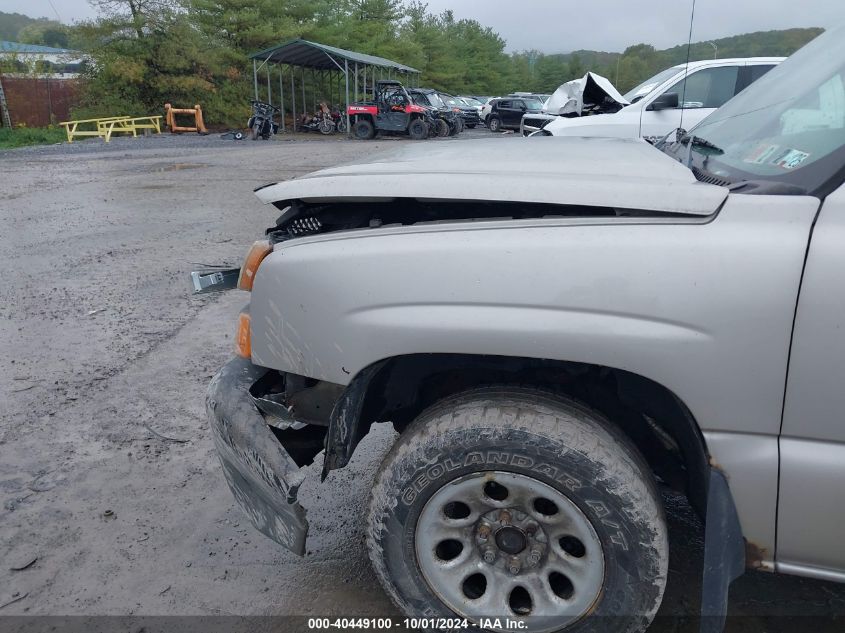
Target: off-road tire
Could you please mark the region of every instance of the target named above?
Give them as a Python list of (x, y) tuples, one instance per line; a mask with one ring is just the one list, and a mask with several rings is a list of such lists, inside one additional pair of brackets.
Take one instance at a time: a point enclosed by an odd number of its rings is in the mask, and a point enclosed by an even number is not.
[(411, 121), (408, 128), (408, 134), (411, 139), (416, 140), (423, 140), (428, 137), (429, 131), (427, 124), (419, 118)]
[(500, 132), (502, 127), (501, 120), (498, 116), (490, 116), (487, 122), (487, 126), (490, 131), (494, 133)]
[(353, 132), (356, 138), (363, 140), (369, 140), (375, 138), (375, 130), (371, 121), (365, 118), (358, 118), (353, 126)]
[(450, 126), (446, 121), (442, 119), (438, 119), (436, 124), (437, 128), (437, 137), (443, 138), (449, 136), (450, 132)]
[(454, 613), (438, 598), (423, 576), (415, 548), (417, 522), (428, 500), (445, 485), (473, 473), (501, 471), (528, 476), (558, 491), (577, 507), (593, 527), (604, 561), (602, 588), (586, 615), (560, 629), (569, 632), (640, 633), (646, 630), (662, 600), (668, 568), (668, 542), (663, 508), (653, 475), (632, 442), (599, 413), (571, 400), (538, 390), (506, 387), (489, 387), (466, 392), (441, 401), (419, 415), (402, 434), (383, 461), (375, 480), (367, 520), (367, 548), (374, 568), (383, 588), (403, 613), (410, 617), (455, 617)]

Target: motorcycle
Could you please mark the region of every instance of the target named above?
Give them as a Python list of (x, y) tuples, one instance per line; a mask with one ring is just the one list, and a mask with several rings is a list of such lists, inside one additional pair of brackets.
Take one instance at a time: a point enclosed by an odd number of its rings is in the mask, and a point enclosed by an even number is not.
[(347, 126), (347, 121), (346, 117), (339, 108), (334, 108), (331, 113), (331, 118), (333, 123), (334, 129), (341, 134), (346, 132)]
[(319, 111), (312, 117), (303, 116), (300, 122), (300, 131), (306, 132), (311, 131), (318, 131), (326, 136), (336, 131), (342, 133), (346, 132), (346, 118), (342, 114), (338, 108), (330, 109), (325, 103), (321, 103)]
[(252, 140), (256, 140), (260, 138), (267, 140), (278, 132), (279, 124), (274, 121), (274, 117), (280, 110), (280, 108), (267, 103), (256, 100), (251, 101), (253, 113), (248, 122), (249, 133)]

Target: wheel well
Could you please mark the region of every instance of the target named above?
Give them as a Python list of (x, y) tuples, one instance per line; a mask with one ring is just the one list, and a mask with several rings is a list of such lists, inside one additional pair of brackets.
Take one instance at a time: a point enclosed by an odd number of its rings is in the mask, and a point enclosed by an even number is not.
[(370, 381), (363, 400), (357, 440), (365, 435), (373, 421), (390, 421), (400, 434), (421, 411), (443, 398), (475, 387), (494, 385), (528, 385), (571, 397), (601, 412), (634, 442), (654, 472), (663, 482), (685, 494), (694, 508), (703, 516), (707, 502), (708, 458), (705, 443), (698, 426), (687, 407), (667, 388), (647, 378), (624, 370), (582, 363), (513, 357), (448, 354), (421, 354), (397, 357), (382, 363)]

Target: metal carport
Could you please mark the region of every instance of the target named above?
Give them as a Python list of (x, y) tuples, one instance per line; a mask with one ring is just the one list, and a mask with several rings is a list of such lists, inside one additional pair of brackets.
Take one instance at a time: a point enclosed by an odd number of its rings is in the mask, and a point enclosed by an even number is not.
[[(266, 67), (267, 89), (267, 102), (273, 104), (273, 92), (270, 65), (276, 65), (279, 70), (279, 101), (282, 117), (282, 129), (285, 129), (285, 86), (288, 82), (285, 75), (289, 75), (289, 90), (294, 132), (296, 129), (297, 67), (299, 76), (302, 112), (307, 109), (306, 96), (306, 83), (310, 84), (314, 110), (317, 110), (318, 94), (331, 105), (335, 105), (334, 97), (336, 88), (338, 99), (343, 98), (348, 134), (351, 129), (347, 107), (350, 102), (350, 88), (356, 101), (370, 92), (374, 93), (376, 80), (397, 78), (410, 85), (417, 84), (420, 71), (395, 61), (300, 39), (294, 39), (250, 55), (253, 63), (255, 100), (259, 100), (259, 72)], [(310, 70), (309, 82), (306, 79), (306, 69)]]

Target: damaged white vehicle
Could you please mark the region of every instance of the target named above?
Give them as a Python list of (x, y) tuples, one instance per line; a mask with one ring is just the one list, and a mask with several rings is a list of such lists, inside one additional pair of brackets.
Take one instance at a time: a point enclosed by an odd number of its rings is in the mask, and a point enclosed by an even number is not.
[(784, 59), (777, 57), (758, 57), (696, 61), (671, 67), (650, 78), (622, 96), (606, 77), (589, 72), (581, 78), (561, 85), (544, 106), (544, 114), (525, 114), (521, 123), (521, 133), (526, 136), (541, 130), (543, 135), (566, 136), (599, 136), (629, 138), (641, 137), (659, 138), (681, 126), (689, 130)]
[(747, 567), (845, 581), (842, 526), (845, 521), (845, 283), (845, 28), (829, 30), (670, 146), (660, 149), (640, 139), (530, 138), (500, 150), (501, 138), (411, 147), (360, 164), (336, 167), (257, 189), (258, 198), (279, 210), (279, 218), (249, 251), (238, 280), (248, 302), (239, 318), (236, 353), (210, 383), (206, 402), (212, 433), (230, 489), (259, 531), (300, 555), (306, 552), (307, 513), (296, 498), (307, 465), (321, 459), (323, 476), (346, 465), (374, 422), (390, 422), (399, 434), (375, 478), (366, 515), (366, 544), (376, 575), (397, 607), (427, 630), (463, 630), (472, 622), (487, 630), (641, 633), (648, 628), (662, 601), (669, 567), (669, 538), (661, 487), (684, 494), (706, 525), (702, 585), (702, 631), (721, 629), (731, 581)]

